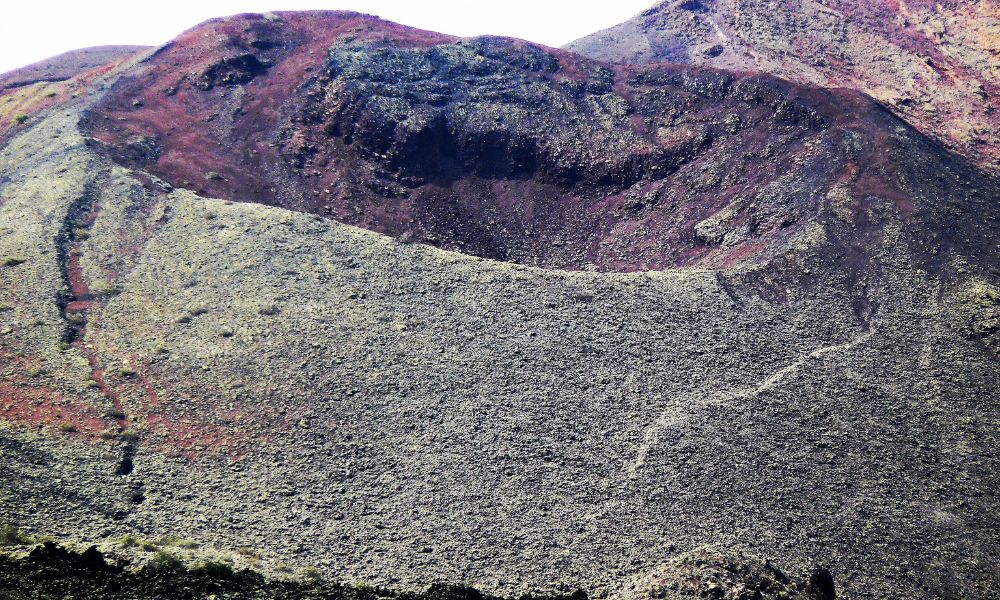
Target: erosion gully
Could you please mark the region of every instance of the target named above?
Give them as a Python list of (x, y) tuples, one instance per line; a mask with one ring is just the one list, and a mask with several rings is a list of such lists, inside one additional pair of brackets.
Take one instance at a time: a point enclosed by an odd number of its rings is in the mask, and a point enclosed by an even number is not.
[[(109, 418), (116, 422), (120, 435), (126, 434), (122, 457), (116, 471), (120, 475), (131, 475), (138, 442), (130, 432), (130, 420), (121, 400), (121, 394), (117, 386), (109, 382), (96, 350), (96, 338), (99, 332), (94, 322), (96, 315), (107, 303), (108, 296), (94, 293), (88, 284), (81, 261), (86, 240), (102, 209), (98, 200), (98, 190), (108, 182), (108, 172), (100, 172), (88, 185), (83, 194), (69, 210), (58, 240), (58, 253), (66, 290), (60, 303), (62, 315), (67, 325), (63, 341), (81, 352), (86, 358), (90, 367), (91, 377), (102, 394), (108, 399), (113, 410), (109, 412)], [(157, 395), (147, 377), (143, 375), (141, 384), (155, 405)]]

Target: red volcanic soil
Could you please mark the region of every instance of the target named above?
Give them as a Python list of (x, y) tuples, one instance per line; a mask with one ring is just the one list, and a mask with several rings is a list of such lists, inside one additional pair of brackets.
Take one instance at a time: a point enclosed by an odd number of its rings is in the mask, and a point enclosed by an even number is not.
[(74, 402), (32, 384), (26, 383), (20, 386), (12, 382), (0, 382), (0, 417), (5, 421), (55, 428), (60, 427), (67, 433), (77, 433), (95, 440), (110, 424), (95, 407), (85, 403)]
[(874, 197), (894, 208), (896, 218), (911, 219), (922, 210), (911, 201), (913, 191), (948, 197), (951, 184), (935, 178), (943, 163), (961, 171), (967, 168), (860, 93), (795, 85), (775, 78), (677, 66), (613, 66), (520, 41), (497, 38), (461, 39), (408, 28), (356, 13), (318, 12), (239, 16), (211, 21), (185, 33), (122, 79), (84, 121), (84, 129), (119, 162), (213, 197), (269, 204), (317, 214), (384, 233), (486, 257), (557, 268), (629, 271), (683, 265), (723, 266), (771, 257), (811, 221), (834, 218), (828, 197), (835, 186), (844, 188), (851, 206), (839, 207), (836, 218), (854, 220), (852, 231), (869, 243), (868, 232), (879, 227), (865, 210)]
[(77, 434), (90, 439), (97, 439), (112, 423), (104, 417), (99, 409), (91, 404), (58, 394), (44, 386), (44, 374), (32, 375), (32, 368), (37, 366), (32, 359), (0, 351), (0, 359), (8, 371), (0, 383), (0, 419), (36, 427), (61, 428), (66, 434)]

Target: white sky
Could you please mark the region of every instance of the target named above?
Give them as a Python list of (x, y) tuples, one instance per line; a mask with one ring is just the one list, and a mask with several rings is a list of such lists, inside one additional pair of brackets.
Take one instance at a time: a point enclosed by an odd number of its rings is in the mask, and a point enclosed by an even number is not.
[(158, 45), (170, 40), (182, 31), (210, 18), (245, 12), (265, 12), (273, 10), (344, 9), (368, 13), (411, 26), (462, 36), (493, 34), (523, 38), (551, 46), (560, 46), (589, 33), (614, 25), (631, 17), (653, 4), (656, 0), (498, 0), (481, 2), (467, 0), (129, 0), (3, 0), (0, 9), (0, 73), (73, 49), (90, 46), (116, 44)]

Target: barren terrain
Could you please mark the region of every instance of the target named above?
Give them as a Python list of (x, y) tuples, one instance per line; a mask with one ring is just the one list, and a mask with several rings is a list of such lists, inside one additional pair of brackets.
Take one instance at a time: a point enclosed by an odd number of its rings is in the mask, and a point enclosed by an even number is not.
[(0, 482), (0, 515), (31, 533), (90, 542), (142, 561), (142, 544), (122, 548), (122, 538), (191, 540), (196, 558), (225, 556), (270, 574), (313, 568), (334, 580), (421, 590), (434, 581), (465, 582), (491, 594), (583, 589), (595, 597), (690, 597), (714, 585), (739, 594), (734, 572), (775, 578), (765, 559), (798, 576), (829, 569), (841, 598), (989, 598), (1000, 591), (998, 440), (1000, 317), (997, 180), (859, 94), (685, 66), (618, 67), (522, 42), (494, 38), (457, 40), (346, 12), (242, 16), (209, 22), (168, 45), (69, 83), (75, 91), (29, 112), (0, 147)]

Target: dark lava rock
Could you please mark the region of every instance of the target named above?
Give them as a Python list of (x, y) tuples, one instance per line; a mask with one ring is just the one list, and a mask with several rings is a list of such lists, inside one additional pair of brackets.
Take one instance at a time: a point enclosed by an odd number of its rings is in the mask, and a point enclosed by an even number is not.
[[(402, 592), (366, 586), (352, 586), (315, 580), (311, 581), (265, 580), (260, 574), (249, 571), (234, 571), (225, 563), (209, 562), (194, 568), (185, 567), (172, 560), (160, 560), (138, 570), (132, 571), (106, 563), (102, 554), (93, 547), (81, 553), (66, 550), (50, 541), (33, 550), (26, 559), (0, 555), (0, 598), (7, 600), (114, 600), (124, 598), (151, 600), (191, 600), (209, 598), (236, 600), (266, 599), (275, 600), (501, 600), (469, 587), (433, 583), (425, 592)], [(587, 595), (581, 591), (569, 594), (522, 596), (521, 600), (587, 600)]]
[(196, 85), (202, 89), (208, 90), (218, 85), (225, 86), (234, 86), (248, 83), (255, 77), (264, 73), (268, 67), (252, 54), (243, 54), (235, 57), (228, 57), (210, 65), (197, 81)]

